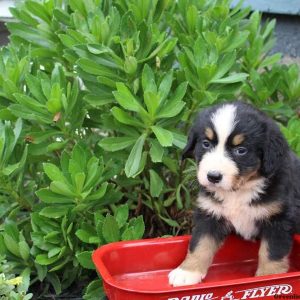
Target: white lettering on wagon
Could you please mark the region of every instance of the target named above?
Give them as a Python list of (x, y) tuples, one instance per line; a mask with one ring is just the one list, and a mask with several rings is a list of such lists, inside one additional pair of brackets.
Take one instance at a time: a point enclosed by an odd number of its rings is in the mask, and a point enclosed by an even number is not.
[(285, 294), (290, 294), (293, 290), (292, 286), (287, 284), (282, 284), (280, 285), (276, 285), (261, 287), (250, 289), (238, 291), (235, 293), (243, 293), (243, 295), (240, 299), (242, 300), (247, 299), (261, 298)]
[(252, 299), (269, 297), (277, 295), (284, 295), (293, 293), (293, 287), (288, 284), (279, 284), (277, 285), (266, 286), (249, 289), (237, 291), (235, 292), (231, 291), (227, 292), (223, 297), (216, 296), (215, 298), (213, 293), (201, 294), (197, 294), (190, 296), (168, 298), (168, 300), (208, 300), (212, 299), (229, 300), (239, 300)]
[(210, 293), (206, 294), (200, 294), (189, 296), (184, 296), (180, 298), (177, 297), (173, 298), (168, 298), (168, 300), (210, 300), (219, 298), (217, 297), (213, 297), (213, 293)]

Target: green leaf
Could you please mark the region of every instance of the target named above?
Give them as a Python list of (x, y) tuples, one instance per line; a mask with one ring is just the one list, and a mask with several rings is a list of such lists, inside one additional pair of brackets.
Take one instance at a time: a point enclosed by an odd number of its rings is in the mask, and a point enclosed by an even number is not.
[(133, 226), (134, 230), (134, 239), (141, 239), (143, 237), (145, 230), (145, 225), (142, 216), (138, 216), (133, 222), (130, 222), (130, 225)]
[(87, 243), (95, 244), (99, 244), (99, 239), (95, 234), (83, 229), (78, 229), (75, 234), (82, 242)]
[(113, 216), (109, 215), (107, 215), (103, 223), (102, 228), (102, 234), (106, 242), (109, 243), (119, 241), (120, 237), (120, 233), (118, 224), (116, 220)]
[(126, 204), (118, 207), (115, 213), (115, 218), (118, 224), (119, 228), (120, 228), (125, 225), (129, 215), (129, 208), (127, 204)]
[(146, 165), (148, 153), (149, 152), (145, 151), (142, 154), (142, 158), (141, 158), (139, 167), (135, 175), (134, 176), (134, 177), (140, 174), (144, 169)]
[(89, 59), (85, 58), (80, 58), (77, 62), (77, 63), (82, 70), (93, 75), (104, 76), (114, 79), (118, 81), (122, 80), (122, 78), (118, 77), (111, 67), (109, 68), (99, 64), (100, 63), (95, 63), (95, 62)]
[(163, 147), (167, 147), (172, 145), (173, 139), (172, 131), (171, 133), (170, 131), (158, 126), (151, 126), (151, 128), (157, 138), (159, 142)]
[(127, 227), (123, 233), (122, 234), (122, 238), (121, 236), (122, 241), (127, 241), (136, 239), (134, 237), (135, 231), (134, 233), (134, 228), (132, 227), (128, 227), (128, 229)]
[(17, 226), (17, 223), (7, 218), (4, 224), (4, 230), (5, 234), (6, 234), (13, 238), (13, 240), (18, 241), (19, 239), (19, 230)]
[(230, 52), (232, 53), (228, 53), (223, 56), (219, 64), (218, 63), (218, 68), (216, 73), (213, 78), (214, 80), (219, 79), (225, 75), (232, 67), (236, 60), (236, 53), (234, 52)]
[(170, 91), (172, 85), (173, 77), (173, 70), (171, 70), (165, 75), (159, 86), (158, 91), (159, 96), (160, 94), (161, 101), (162, 101), (167, 98), (168, 95)]
[(159, 119), (160, 118), (170, 118), (175, 116), (179, 114), (182, 110), (185, 105), (185, 102), (181, 101), (176, 103), (172, 103), (175, 101), (170, 101), (170, 103), (167, 103), (159, 112), (156, 117)]
[(41, 281), (43, 281), (45, 278), (48, 272), (47, 267), (45, 266), (40, 265), (36, 263), (35, 262), (35, 267), (37, 271), (38, 279)]
[(18, 243), (12, 237), (6, 233), (3, 234), (4, 240), (4, 242), (7, 249), (13, 254), (18, 257), (22, 257), (21, 256)]
[(90, 158), (87, 165), (87, 177), (85, 182), (84, 189), (87, 190), (89, 189), (97, 183), (97, 181), (102, 174), (103, 169), (103, 165), (99, 165), (99, 159), (93, 156), (93, 157)]
[(93, 193), (85, 199), (86, 201), (93, 200), (100, 200), (105, 195), (108, 185), (108, 183), (106, 182), (104, 182), (97, 191)]
[(49, 280), (55, 291), (56, 295), (59, 295), (61, 293), (62, 289), (60, 281), (58, 275), (54, 273), (50, 273), (48, 272), (47, 276), (47, 280)]
[(4, 242), (4, 238), (3, 235), (0, 235), (0, 255), (1, 255), (5, 256), (7, 253), (6, 254), (7, 250)]
[(85, 182), (86, 177), (85, 173), (81, 172), (75, 175), (75, 184), (77, 193), (81, 193)]
[[(20, 285), (19, 284), (17, 289), (19, 293), (27, 294), (30, 283), (30, 279), (31, 271), (30, 267), (28, 267), (21, 271), (20, 277), (22, 278), (22, 281)], [(26, 296), (22, 299), (26, 300)]]
[(176, 227), (178, 228), (180, 227), (177, 221), (173, 220), (169, 218), (164, 217), (160, 215), (160, 218), (166, 223), (170, 226), (172, 227)]
[(64, 141), (51, 143), (47, 145), (47, 152), (50, 152), (57, 151), (63, 148), (68, 144), (69, 140)]
[(112, 152), (121, 150), (126, 148), (130, 146), (135, 143), (136, 139), (137, 138), (129, 137), (109, 137), (101, 140), (98, 144), (101, 148), (102, 147), (104, 150)]
[(282, 54), (280, 53), (276, 53), (276, 54), (269, 56), (266, 57), (260, 64), (260, 68), (264, 68), (268, 66), (273, 65), (278, 62), (281, 58)]
[(95, 269), (95, 267), (92, 261), (92, 251), (84, 251), (80, 253), (78, 253), (77, 252), (76, 257), (81, 266), (87, 269)]
[(113, 92), (113, 94), (115, 97), (115, 98), (122, 107), (130, 111), (138, 112), (144, 110), (140, 103), (139, 103), (129, 90), (124, 83), (120, 82), (118, 82), (117, 84), (116, 82), (117, 90), (118, 91)]
[(69, 167), (70, 171), (70, 173), (83, 172), (85, 171), (87, 160), (87, 153), (85, 149), (84, 150), (80, 143), (77, 143), (74, 147), (72, 151), (72, 156), (71, 154), (72, 160), (71, 158), (70, 164), (72, 161), (76, 164), (76, 168), (74, 169), (73, 169)]
[[(170, 38), (166, 40), (156, 49), (160, 51), (157, 52), (157, 56), (161, 58), (163, 57), (172, 51), (176, 45), (178, 40), (177, 38)], [(153, 56), (156, 51), (155, 49), (155, 51), (149, 56)]]
[(56, 45), (54, 41), (51, 40), (54, 36), (54, 35), (48, 31), (43, 31), (39, 30), (36, 28), (31, 27), (23, 23), (10, 22), (10, 23), (6, 24), (10, 31), (13, 35), (14, 36), (18, 37), (18, 40), (29, 42), (35, 45), (41, 46), (46, 48), (50, 50), (55, 50)]
[(184, 96), (186, 92), (187, 86), (187, 82), (182, 82), (177, 88), (174, 94), (170, 99), (166, 101), (164, 105), (159, 109), (156, 117), (159, 118), (170, 118), (175, 116), (179, 114), (185, 105), (185, 102), (181, 101)]
[(189, 5), (186, 14), (186, 20), (188, 29), (190, 33), (193, 33), (195, 29), (197, 23), (198, 17), (198, 12), (199, 14), (197, 7), (194, 5)]
[(59, 8), (55, 8), (53, 11), (53, 14), (56, 19), (60, 22), (66, 25), (70, 25), (71, 18), (69, 14), (64, 11), (64, 10)]
[(65, 206), (59, 205), (55, 205), (57, 206), (51, 206), (43, 208), (39, 213), (41, 215), (50, 218), (58, 218), (62, 217), (68, 213), (71, 207), (69, 206), (63, 205)]
[(63, 174), (57, 166), (51, 163), (44, 163), (43, 166), (43, 168), (45, 172), (49, 179), (52, 179), (50, 180), (54, 181), (58, 180), (56, 181), (66, 182), (66, 179)]
[(135, 73), (137, 69), (137, 61), (135, 57), (131, 56), (128, 56), (130, 57), (126, 58), (124, 65), (124, 70), (126, 73), (131, 75)]
[(57, 261), (59, 258), (60, 257), (56, 256), (49, 258), (47, 254), (38, 254), (36, 257), (35, 262), (41, 265), (49, 265)]
[(25, 4), (25, 6), (30, 13), (42, 20), (46, 22), (46, 23), (50, 23), (51, 21), (51, 19), (47, 11), (45, 6), (40, 3), (36, 1), (26, 1)]
[(30, 255), (30, 249), (26, 241), (24, 240), (25, 241), (20, 241), (18, 244), (20, 253), (23, 260), (26, 261), (29, 259)]
[(37, 191), (36, 194), (39, 199), (45, 203), (52, 204), (69, 204), (73, 203), (73, 199), (71, 198), (64, 197), (51, 191), (47, 188), (44, 188)]
[(44, 240), (47, 242), (49, 242), (53, 244), (59, 244), (61, 241), (61, 237), (60, 232), (56, 231), (52, 231), (48, 233), (44, 236)]
[(144, 93), (147, 92), (157, 93), (157, 86), (156, 86), (154, 74), (152, 70), (149, 66), (150, 65), (145, 64), (142, 74), (142, 85)]
[(51, 94), (51, 83), (48, 77), (45, 78), (40, 80), (41, 84), (41, 86), (44, 96), (48, 99), (50, 98)]
[(11, 175), (12, 173), (18, 169), (20, 164), (18, 163), (16, 163), (12, 165), (7, 165), (6, 167), (2, 169), (2, 173), (7, 176)]
[(230, 43), (229, 44), (224, 50), (224, 52), (231, 52), (237, 49), (238, 48), (243, 46), (249, 37), (249, 31), (235, 31), (234, 35), (233, 33), (233, 38), (230, 39)]
[(51, 249), (50, 250), (48, 253), (48, 258), (51, 258), (57, 255), (61, 252), (61, 248), (59, 247), (55, 247)]
[(85, 293), (83, 297), (84, 300), (98, 300), (100, 296), (100, 298), (105, 296), (103, 290), (102, 283), (100, 279), (97, 279), (89, 283), (85, 291)]
[(100, 107), (105, 105), (110, 104), (115, 102), (115, 100), (112, 94), (110, 93), (105, 93), (107, 94), (102, 93), (104, 94), (100, 96), (99, 95), (95, 95), (89, 94), (85, 96), (84, 97), (83, 99), (92, 106), (95, 107)]
[(156, 162), (162, 162), (162, 158), (164, 153), (164, 149), (160, 144), (158, 141), (154, 140), (152, 142), (151, 140), (151, 145), (150, 152), (149, 152), (152, 162), (158, 163)]
[(62, 107), (62, 99), (64, 96), (62, 93), (59, 83), (55, 83), (52, 87), (51, 90), (50, 97), (46, 104), (48, 110), (52, 113), (56, 113), (60, 111)]
[(9, 109), (15, 116), (30, 120), (34, 120), (35, 121), (37, 120), (43, 123), (49, 124), (52, 123), (52, 118), (46, 113), (45, 113), (34, 111), (31, 109), (23, 105), (15, 104), (13, 104), (9, 106)]
[(135, 117), (130, 115), (121, 109), (117, 107), (113, 107), (111, 110), (112, 113), (115, 119), (121, 123), (128, 125), (129, 125), (140, 128), (144, 128), (145, 126), (142, 122), (138, 121)]
[(155, 171), (151, 169), (149, 172), (150, 172), (150, 195), (153, 197), (159, 197), (163, 189), (164, 184), (162, 180), (159, 176)]
[(147, 109), (149, 113), (152, 117), (154, 117), (157, 109), (160, 103), (160, 98), (157, 94), (152, 92), (146, 91), (144, 94), (144, 101), (147, 107)]
[(234, 83), (244, 81), (249, 75), (245, 73), (234, 73), (236, 74), (232, 74), (227, 77), (219, 79), (212, 80), (211, 83)]
[(179, 148), (182, 149), (186, 146), (187, 142), (187, 137), (184, 135), (177, 133), (173, 131), (172, 133), (173, 135), (173, 144)]
[(26, 82), (29, 88), (30, 92), (39, 102), (46, 103), (46, 99), (45, 98), (42, 90), (40, 84), (41, 86), (39, 78), (36, 77), (30, 74), (26, 74), (25, 77)]
[(76, 195), (70, 188), (66, 183), (58, 181), (52, 181), (50, 185), (50, 190), (55, 193), (63, 195), (69, 197), (74, 197)]
[(146, 134), (144, 134), (140, 136), (133, 147), (127, 160), (125, 166), (125, 172), (127, 177), (134, 177), (139, 169), (141, 159), (142, 155), (142, 152), (144, 144), (146, 138)]
[(16, 8), (12, 7), (10, 7), (9, 10), (11, 13), (15, 18), (16, 19), (21, 21), (25, 23), (33, 26), (37, 26), (39, 23), (36, 19), (31, 16), (26, 10), (20, 10)]
[(47, 113), (47, 112), (43, 104), (42, 104), (36, 100), (26, 95), (22, 94), (15, 93), (14, 96), (18, 102), (19, 103), (29, 109), (31, 109), (36, 112), (43, 114)]

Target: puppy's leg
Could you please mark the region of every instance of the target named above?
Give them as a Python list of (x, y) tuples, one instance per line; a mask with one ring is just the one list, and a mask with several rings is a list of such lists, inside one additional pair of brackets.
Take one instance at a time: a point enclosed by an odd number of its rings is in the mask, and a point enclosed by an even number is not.
[(213, 259), (215, 253), (219, 247), (219, 243), (215, 239), (213, 236), (206, 235), (201, 237), (195, 249), (192, 251), (189, 250), (185, 259), (181, 265), (177, 268), (170, 272), (169, 277), (169, 283), (174, 286), (179, 286), (195, 284), (202, 281), (202, 280), (206, 275), (208, 269)]
[(224, 223), (221, 225), (219, 221), (211, 217), (207, 217), (197, 224), (193, 231), (192, 237), (187, 255), (185, 259), (180, 266), (169, 273), (169, 283), (174, 286), (181, 286), (195, 284), (201, 282), (206, 275), (209, 268), (213, 260), (214, 255), (222, 243), (226, 235), (224, 233)]
[(284, 273), (288, 271), (289, 267), (289, 261), (288, 256), (292, 247), (292, 234), (284, 228), (280, 228), (277, 223), (276, 226), (269, 228), (265, 233), (262, 238), (260, 247), (259, 252), (259, 257), (258, 268), (256, 272), (256, 276), (260, 276), (273, 274)]

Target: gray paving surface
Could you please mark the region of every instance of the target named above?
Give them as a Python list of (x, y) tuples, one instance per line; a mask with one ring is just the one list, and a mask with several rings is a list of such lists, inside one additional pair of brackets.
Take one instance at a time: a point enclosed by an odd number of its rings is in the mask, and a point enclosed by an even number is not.
[(7, 44), (8, 40), (7, 36), (8, 34), (7, 29), (5, 27), (4, 23), (0, 22), (0, 46), (3, 45)]
[(276, 18), (276, 27), (275, 32), (276, 40), (276, 44), (271, 53), (277, 52), (281, 52), (285, 55), (287, 55), (293, 58), (300, 57), (300, 16), (280, 15), (265, 14), (263, 19), (272, 18), (270, 19)]

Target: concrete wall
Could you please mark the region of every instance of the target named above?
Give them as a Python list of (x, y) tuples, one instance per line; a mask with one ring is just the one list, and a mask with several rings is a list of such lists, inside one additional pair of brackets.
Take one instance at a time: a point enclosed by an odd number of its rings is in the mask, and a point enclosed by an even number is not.
[[(264, 12), (281, 14), (300, 15), (300, 1), (298, 0), (244, 0), (243, 4), (244, 8), (246, 6), (251, 6), (254, 10), (258, 10)], [(241, 0), (233, 0), (232, 4), (233, 6), (237, 4)]]

